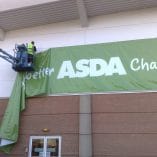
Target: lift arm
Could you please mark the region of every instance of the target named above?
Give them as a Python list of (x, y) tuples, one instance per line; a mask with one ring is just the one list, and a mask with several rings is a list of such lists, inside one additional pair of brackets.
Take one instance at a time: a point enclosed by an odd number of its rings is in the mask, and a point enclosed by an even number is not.
[(12, 64), (13, 64), (18, 61), (17, 60), (17, 59), (3, 50), (1, 48), (0, 50), (0, 57), (4, 59)]

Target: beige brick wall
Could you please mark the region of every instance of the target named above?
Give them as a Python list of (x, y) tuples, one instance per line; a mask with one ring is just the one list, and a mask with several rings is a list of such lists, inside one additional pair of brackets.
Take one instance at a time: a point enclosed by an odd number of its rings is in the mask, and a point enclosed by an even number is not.
[[(157, 124), (157, 93), (143, 93), (139, 94), (129, 94), (95, 95), (92, 96), (92, 126), (93, 148), (93, 157), (144, 157), (157, 157)], [(25, 149), (29, 144), (29, 137), (37, 135), (43, 136), (44, 135), (50, 136), (57, 135), (62, 136), (62, 157), (79, 157), (79, 96), (63, 96), (59, 97), (44, 97), (32, 98), (28, 99), (27, 103), (26, 110), (22, 113), (20, 121), (20, 137), (18, 142), (10, 155), (5, 155), (2, 153), (0, 153), (0, 157), (28, 157), (27, 153), (25, 153)], [(0, 101), (0, 118), (2, 118), (8, 100), (2, 99)], [(45, 133), (41, 130), (44, 128), (48, 128), (49, 132)]]
[[(65, 96), (61, 97), (44, 97), (32, 98), (28, 99), (27, 103), (26, 110), (22, 113), (20, 121), (20, 135), (19, 140), (17, 144), (10, 155), (5, 155), (2, 153), (0, 153), (0, 157), (15, 157), (13, 156), (20, 157), (24, 157), (29, 155), (25, 152), (25, 150), (29, 144), (29, 137), (32, 136), (38, 136), (36, 135), (43, 136), (62, 136), (62, 157), (77, 157), (78, 155), (78, 146), (79, 142), (78, 141), (79, 137), (78, 132), (79, 134), (79, 127), (78, 129), (79, 119), (78, 115), (79, 109), (79, 97), (77, 96)], [(0, 108), (1, 106), (0, 114), (1, 118), (4, 112), (6, 104), (7, 104), (7, 100), (0, 100)], [(44, 128), (48, 128), (49, 132), (46, 133), (41, 130)]]
[(143, 157), (153, 157), (157, 156), (157, 148), (156, 150), (157, 141), (157, 93), (149, 93), (145, 94), (125, 94), (103, 95), (96, 95), (92, 97), (92, 108), (93, 112), (92, 116), (93, 140), (93, 147), (94, 157), (138, 157), (136, 156)]

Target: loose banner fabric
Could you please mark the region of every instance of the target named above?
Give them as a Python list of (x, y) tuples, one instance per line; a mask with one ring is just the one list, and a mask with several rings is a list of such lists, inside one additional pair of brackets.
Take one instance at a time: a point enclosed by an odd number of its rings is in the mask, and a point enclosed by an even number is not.
[(24, 110), (25, 108), (25, 89), (24, 82), (23, 77), (24, 79), (24, 75), (22, 72), (20, 75), (20, 72), (17, 76), (16, 81), (15, 81), (11, 96), (10, 97), (8, 105), (4, 115), (3, 120), (1, 123), (0, 130), (0, 150), (5, 151), (3, 152), (9, 153), (11, 150), (15, 142), (17, 141), (18, 137), (19, 125), (19, 121), (20, 111)]
[[(12, 140), (14, 144), (17, 140), (18, 132), (18, 121), (19, 116), (18, 112), (20, 112), (21, 108), (24, 109), (24, 96), (29, 97), (37, 95), (46, 94), (54, 95), (69, 94), (104, 93), (121, 92), (136, 92), (157, 91), (157, 39), (144, 39), (142, 40), (128, 41), (111, 43), (90, 45), (76, 46), (57, 48), (53, 48), (41, 53), (37, 54), (35, 58), (35, 72), (31, 72), (23, 74), (19, 74), (15, 83), (12, 96), (11, 97), (3, 120), (1, 124), (0, 133), (0, 139)], [(13, 117), (12, 121), (9, 120), (9, 116)], [(4, 151), (9, 152), (5, 150), (5, 146), (3, 144)], [(19, 95), (14, 93), (15, 90)], [(12, 134), (14, 138), (11, 137)], [(19, 85), (17, 82), (18, 79)], [(18, 97), (21, 95), (21, 98)]]
[(36, 71), (33, 73), (27, 73), (25, 77), (26, 79), (26, 93), (27, 97), (45, 93), (50, 94), (62, 94), (87, 93), (120, 92), (128, 92), (145, 91), (147, 90), (152, 91), (157, 90), (157, 39), (150, 39), (148, 40), (143, 40), (129, 41), (113, 43), (90, 45), (79, 46), (58, 48), (50, 49), (48, 51), (41, 53), (36, 56)]

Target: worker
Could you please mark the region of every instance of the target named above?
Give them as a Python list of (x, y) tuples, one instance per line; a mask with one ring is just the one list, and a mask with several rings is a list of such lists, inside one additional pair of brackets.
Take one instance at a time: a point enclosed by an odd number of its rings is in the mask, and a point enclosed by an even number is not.
[(34, 53), (35, 55), (36, 49), (35, 42), (33, 41), (27, 45), (28, 59), (28, 64), (29, 64), (33, 63)]

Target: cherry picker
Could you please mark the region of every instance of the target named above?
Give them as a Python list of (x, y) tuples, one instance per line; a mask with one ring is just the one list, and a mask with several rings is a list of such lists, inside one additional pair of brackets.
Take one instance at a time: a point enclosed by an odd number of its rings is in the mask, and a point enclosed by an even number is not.
[(28, 62), (28, 58), (27, 47), (26, 48), (25, 44), (20, 44), (22, 45), (15, 45), (14, 56), (11, 55), (5, 51), (1, 49), (0, 50), (0, 57), (12, 64), (13, 71), (14, 69), (17, 72), (23, 72), (30, 71), (34, 71), (34, 59), (33, 57), (33, 62)]

